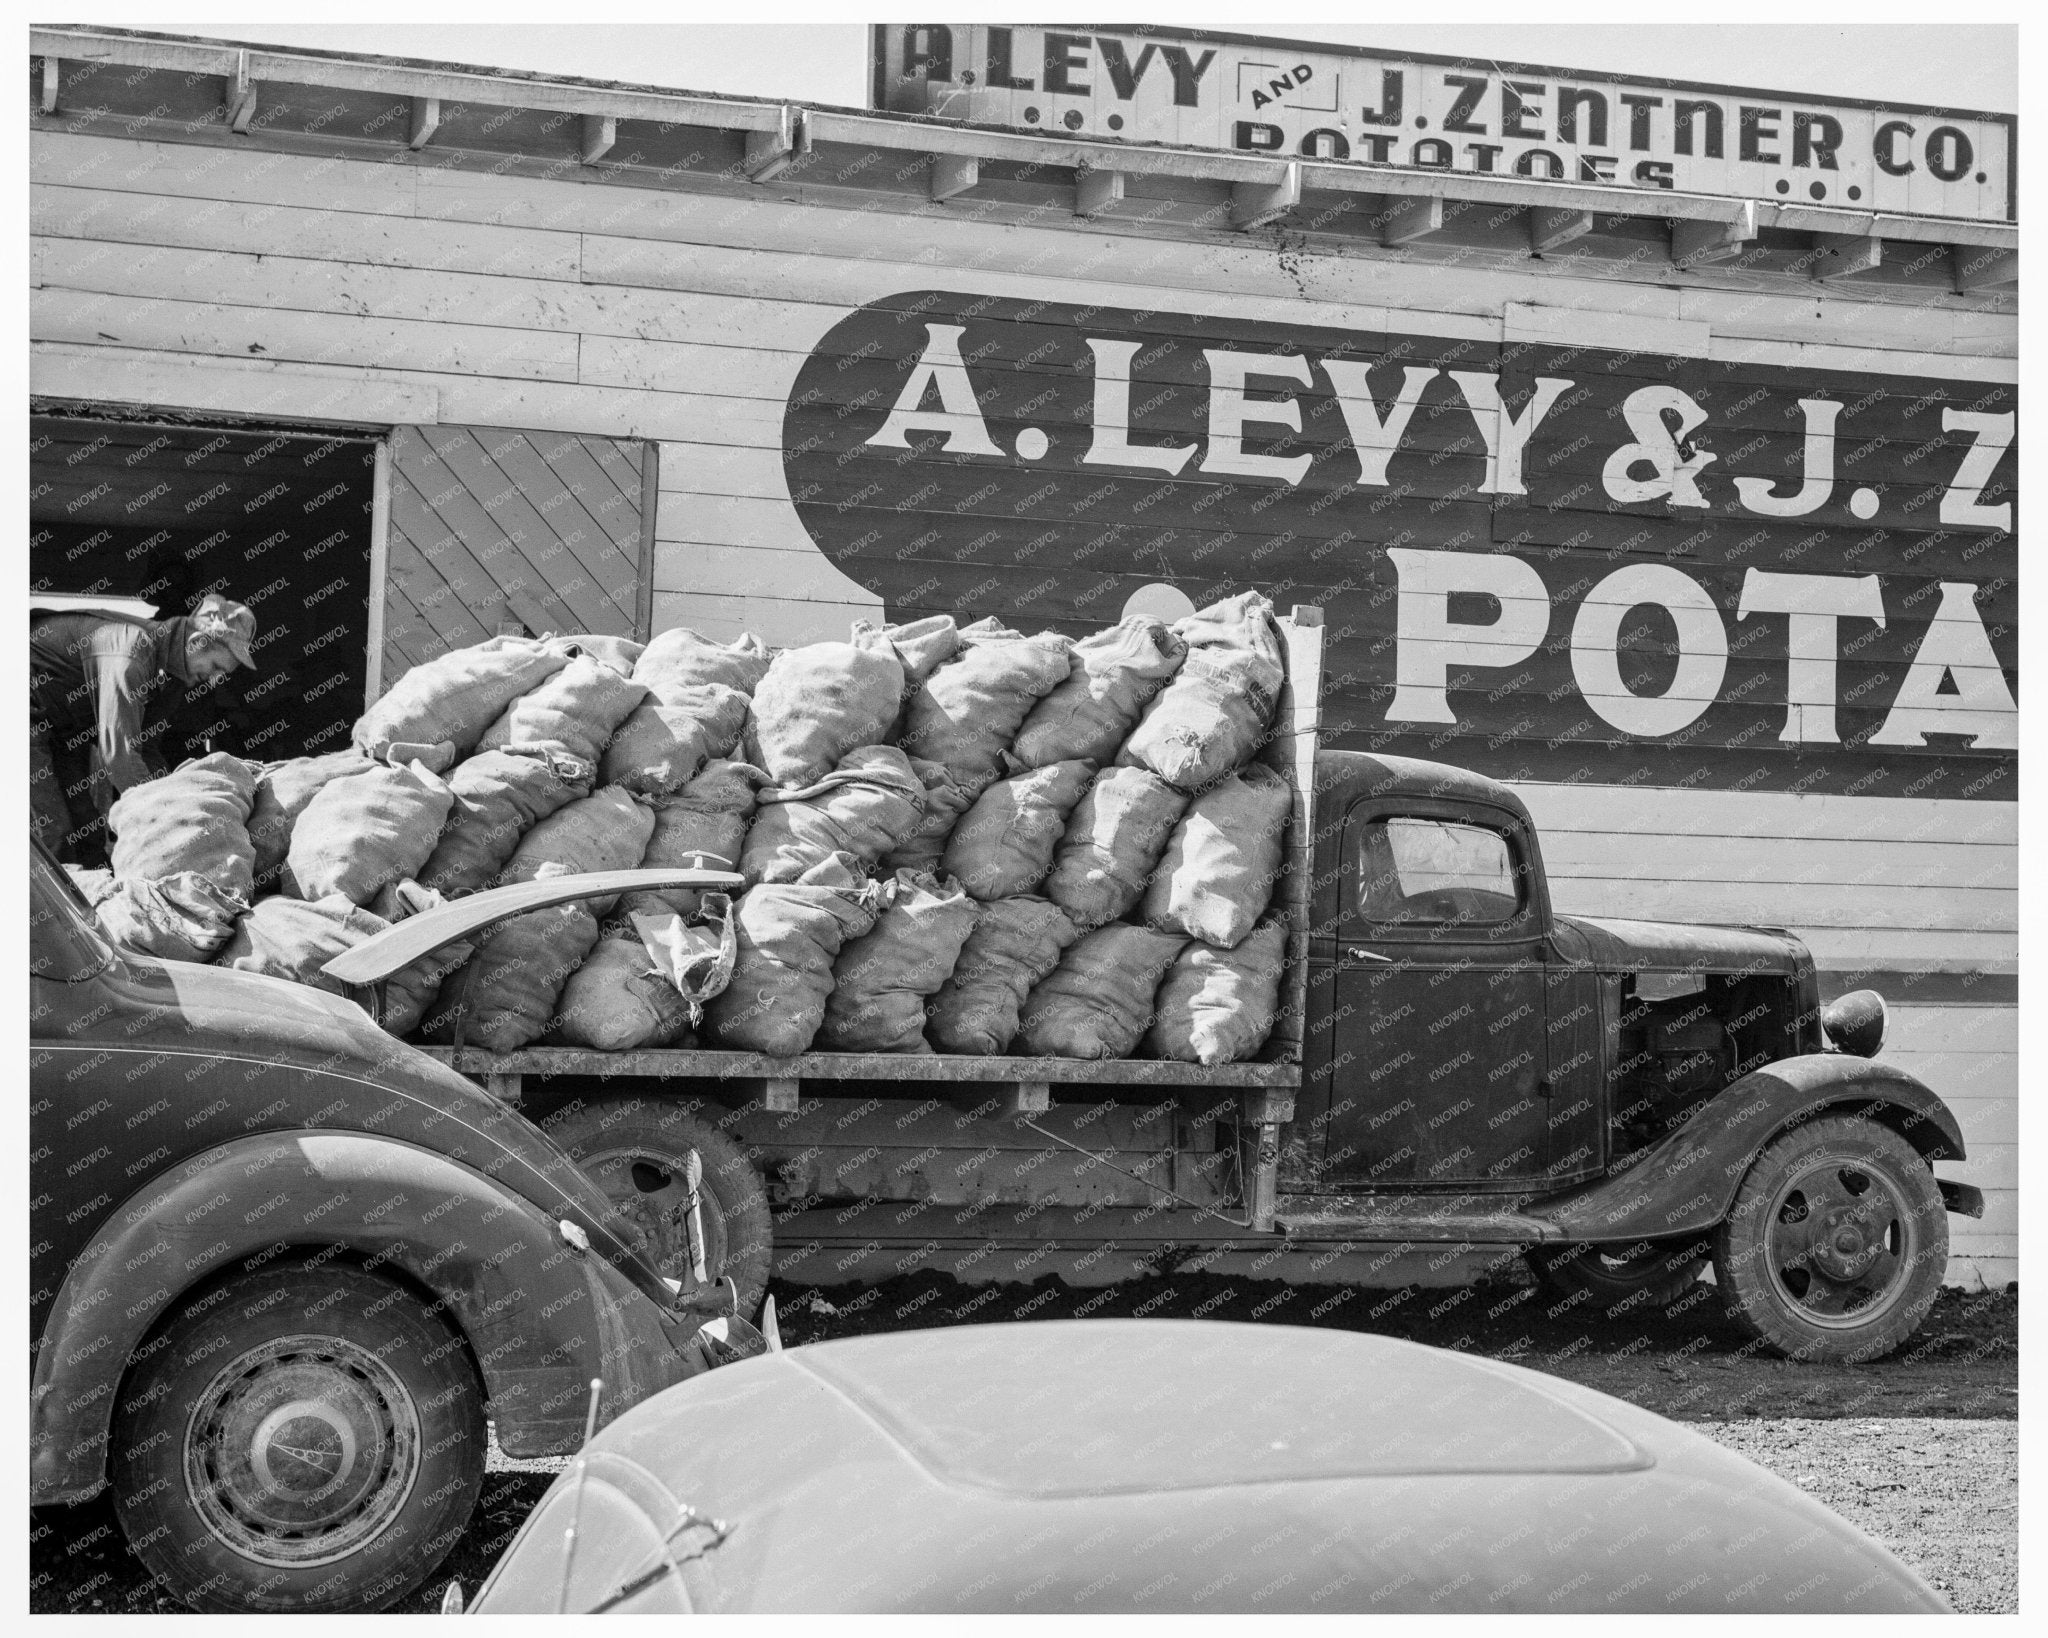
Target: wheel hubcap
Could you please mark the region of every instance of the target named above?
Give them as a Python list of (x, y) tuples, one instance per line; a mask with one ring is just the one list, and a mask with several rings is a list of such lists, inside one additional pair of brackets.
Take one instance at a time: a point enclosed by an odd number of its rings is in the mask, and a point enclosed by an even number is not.
[(1768, 1247), (1772, 1276), (1781, 1294), (1810, 1322), (1824, 1326), (1851, 1327), (1866, 1325), (1899, 1297), (1917, 1247), (1910, 1207), (1896, 1184), (1876, 1170), (1839, 1158), (1817, 1157), (1782, 1184), (1771, 1206)]
[(186, 1443), (186, 1480), (195, 1507), (211, 1534), (239, 1553), (282, 1569), (327, 1564), (359, 1550), (388, 1526), (410, 1494), (422, 1461), (419, 1419), (404, 1383), (376, 1354), (331, 1334), (278, 1338), (235, 1358), (214, 1377), (193, 1408)]

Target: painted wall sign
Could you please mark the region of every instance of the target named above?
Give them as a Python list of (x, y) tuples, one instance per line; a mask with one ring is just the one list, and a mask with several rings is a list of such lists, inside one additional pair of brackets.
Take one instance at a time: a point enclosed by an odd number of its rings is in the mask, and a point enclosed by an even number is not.
[(978, 124), (1107, 139), (1742, 197), (1976, 220), (2013, 218), (2016, 122), (2013, 117), (1645, 79), (1192, 31), (972, 24), (885, 24), (873, 30), (875, 106)]
[(2017, 738), (2016, 391), (2012, 386), (1715, 362), (1592, 349), (1346, 331), (923, 290), (869, 304), (833, 325), (801, 368), (784, 417), (784, 470), (798, 514), (820, 549), (900, 618), (964, 608), (1080, 632), (1180, 596), (1197, 605), (1248, 585), (1329, 610), (1332, 742), (1458, 761), (1504, 777), (1909, 796), (2014, 797)]

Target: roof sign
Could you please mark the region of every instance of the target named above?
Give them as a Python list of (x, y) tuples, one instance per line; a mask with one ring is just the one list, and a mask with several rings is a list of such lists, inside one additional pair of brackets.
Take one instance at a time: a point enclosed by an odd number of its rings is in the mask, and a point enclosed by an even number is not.
[(980, 126), (1248, 153), (1844, 207), (1848, 210), (1992, 221), (2013, 219), (2014, 117), (1599, 74), (1193, 31), (981, 24), (883, 24), (874, 28), (874, 106)]

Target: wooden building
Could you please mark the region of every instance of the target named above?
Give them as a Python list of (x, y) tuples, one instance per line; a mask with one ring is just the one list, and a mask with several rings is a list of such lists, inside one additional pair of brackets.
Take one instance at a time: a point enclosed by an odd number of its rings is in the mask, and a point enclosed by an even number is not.
[(33, 584), (179, 605), (219, 587), (256, 609), (260, 668), (191, 732), (266, 757), (326, 747), (409, 664), (500, 630), (755, 632), (776, 645), (844, 635), (850, 620), (955, 611), (1083, 632), (1137, 608), (1181, 610), (1250, 584), (1329, 611), (1332, 743), (1457, 761), (1514, 782), (1542, 824), (1558, 907), (1595, 914), (1784, 924), (1811, 942), (1827, 993), (1873, 984), (1893, 1002), (1890, 1058), (1919, 1074), (1960, 1113), (1988, 1216), (1954, 1223), (1954, 1280), (2016, 1278), (2017, 915), (2016, 224), (2007, 220), (1267, 153), (1217, 152), (376, 59), (63, 27), (31, 34)]

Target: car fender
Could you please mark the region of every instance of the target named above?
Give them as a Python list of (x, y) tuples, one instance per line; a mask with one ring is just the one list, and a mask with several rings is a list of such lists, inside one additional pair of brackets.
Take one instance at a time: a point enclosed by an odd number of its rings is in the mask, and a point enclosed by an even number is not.
[(512, 1455), (546, 1454), (574, 1448), (582, 1431), (591, 1377), (602, 1376), (606, 1419), (695, 1368), (670, 1339), (663, 1315), (610, 1265), (564, 1235), (560, 1225), (509, 1190), (455, 1160), (399, 1141), (351, 1132), (309, 1130), (249, 1136), (212, 1149), (149, 1184), (109, 1218), (67, 1274), (38, 1345), (32, 1389), (32, 1491), (35, 1502), (84, 1500), (104, 1485), (109, 1431), (122, 1379), (159, 1318), (197, 1285), (222, 1271), (259, 1266), (295, 1248), (331, 1248), (373, 1268), (386, 1265), (432, 1296), (463, 1334), (482, 1376), (500, 1444)]
[(1906, 1138), (1927, 1160), (1966, 1158), (1958, 1122), (1940, 1098), (1920, 1080), (1888, 1064), (1838, 1053), (1797, 1055), (1775, 1062), (1734, 1082), (1679, 1128), (1629, 1158), (1623, 1170), (1524, 1205), (1523, 1214), (1553, 1224), (1567, 1241), (1605, 1243), (1706, 1232), (1725, 1219), (1742, 1179), (1765, 1143), (1789, 1126), (1831, 1110), (1864, 1110)]

